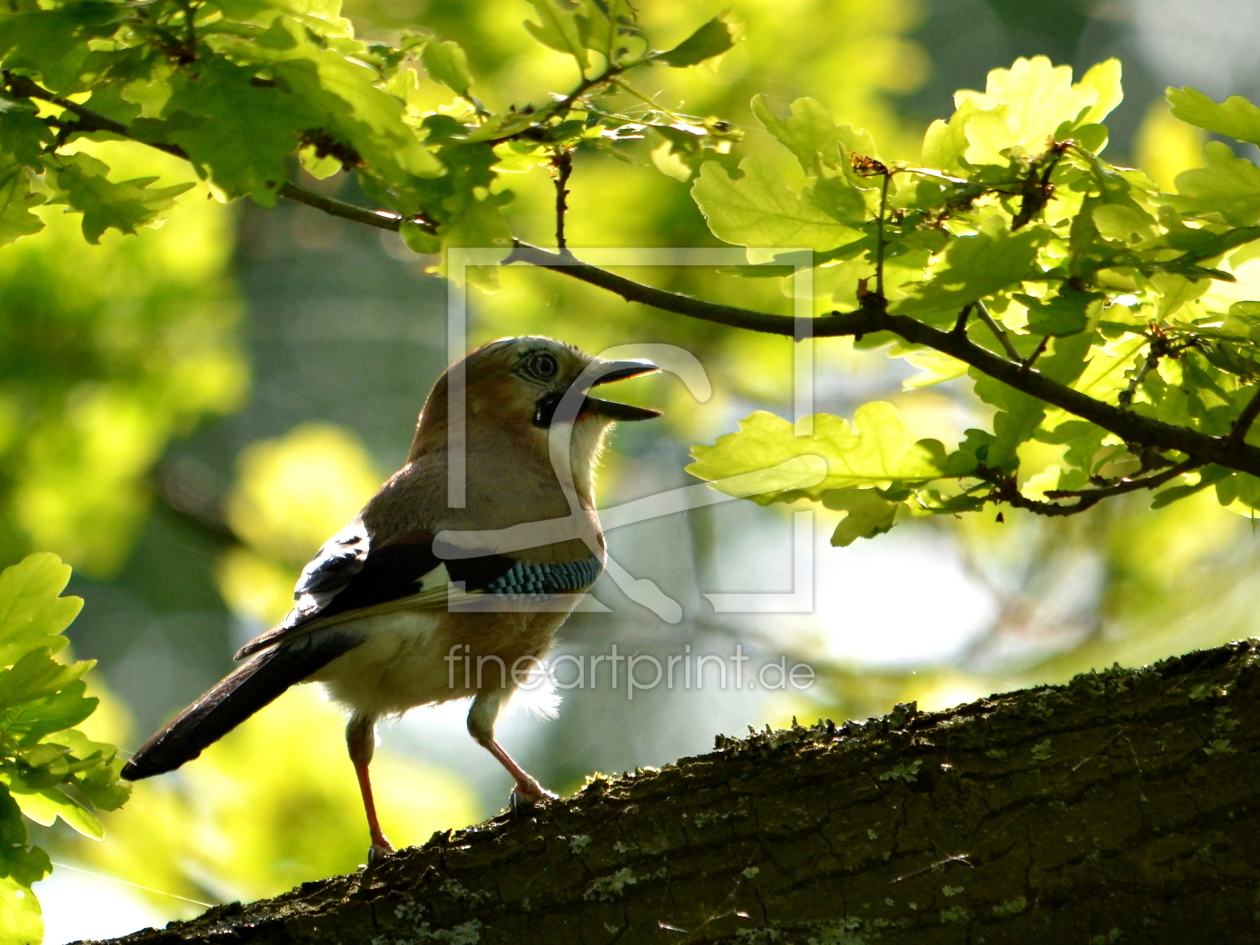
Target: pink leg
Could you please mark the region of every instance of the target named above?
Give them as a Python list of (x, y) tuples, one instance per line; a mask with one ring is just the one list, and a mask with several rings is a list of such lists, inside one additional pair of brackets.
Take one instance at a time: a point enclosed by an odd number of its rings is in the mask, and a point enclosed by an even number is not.
[(468, 729), (473, 738), (493, 755), (508, 772), (515, 782), (514, 801), (523, 801), (530, 804), (557, 796), (542, 787), (539, 782), (520, 767), (494, 738), (493, 730), (500, 703), (507, 693), (503, 690), (483, 690), (475, 698), (467, 719)]
[(515, 782), (515, 792), (523, 800), (533, 804), (544, 799), (556, 798), (556, 795), (543, 788), (536, 779), (523, 770), (499, 744), (492, 738), (485, 746), (503, 766), (513, 778)]
[(369, 765), (374, 754), (375, 740), (374, 720), (361, 716), (353, 716), (348, 726), (346, 734), (348, 751), (355, 769), (368, 822), (372, 844), (369, 851), (369, 863), (394, 852), (393, 847), (384, 836), (378, 821), (369, 775)]

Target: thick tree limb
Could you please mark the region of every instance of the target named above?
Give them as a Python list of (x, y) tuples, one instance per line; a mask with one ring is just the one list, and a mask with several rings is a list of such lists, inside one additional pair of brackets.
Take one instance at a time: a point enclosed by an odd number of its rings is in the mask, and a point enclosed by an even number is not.
[(1137, 941), (1153, 945), (1252, 940), (1256, 926), (1255, 880), (1260, 866), (1260, 648), (1246, 641), (1136, 669), (1079, 676), (1069, 684), (997, 696), (945, 712), (920, 714), (904, 706), (883, 720), (767, 732), (740, 741), (718, 737), (718, 751), (660, 769), (592, 782), (576, 795), (515, 819), (508, 815), (401, 852), (369, 871), (306, 885), (274, 900), (215, 908), (197, 920), (129, 935), (117, 945), (196, 943), (556, 943), (723, 942), (1038, 943)]

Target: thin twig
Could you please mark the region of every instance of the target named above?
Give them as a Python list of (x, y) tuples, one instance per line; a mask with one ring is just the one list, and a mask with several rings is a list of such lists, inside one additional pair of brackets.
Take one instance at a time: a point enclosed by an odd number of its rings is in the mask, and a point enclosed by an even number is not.
[(1236, 443), (1243, 443), (1250, 429), (1260, 412), (1260, 387), (1258, 387), (1232, 426), (1229, 436), (1229, 440)]
[(969, 303), (962, 308), (951, 332), (952, 335), (965, 337), (968, 323), (970, 315), (974, 307), (975, 303)]
[(566, 199), (568, 194), (567, 184), (572, 171), (572, 153), (567, 149), (561, 148), (556, 150), (553, 159), (553, 165), (556, 169), (555, 187), (556, 191), (555, 207), (556, 223), (556, 243), (562, 253), (568, 254), (565, 232), (566, 213), (568, 208)]
[(994, 334), (1006, 353), (1013, 361), (1022, 362), (1022, 357), (1009, 338), (1005, 330), (993, 319), (983, 301), (978, 300), (974, 303), (977, 312), (981, 320), (990, 330)]
[(1013, 477), (1002, 477), (999, 487), (990, 494), (989, 499), (1049, 517), (1061, 517), (1084, 512), (1104, 499), (1143, 489), (1154, 489), (1186, 472), (1204, 465), (1202, 461), (1193, 458), (1189, 458), (1158, 474), (1145, 478), (1124, 480), (1112, 486), (1097, 489), (1073, 491), (1067, 490), (1051, 490), (1044, 493), (1049, 499), (1076, 498), (1077, 502), (1072, 505), (1063, 505), (1031, 499), (1019, 492)]
[(1148, 375), (1157, 365), (1159, 360), (1166, 352), (1164, 340), (1160, 335), (1153, 335), (1150, 339), (1150, 344), (1147, 355), (1142, 365), (1133, 375), (1124, 389), (1117, 396), (1118, 403), (1126, 409), (1131, 408), (1133, 399), (1138, 388)]
[(1050, 336), (1043, 336), (1030, 356), (1024, 360), (1021, 366), (1021, 370), (1025, 375), (1029, 372), (1036, 361), (1044, 352), (1049, 344)]
[(891, 175), (885, 167), (883, 175), (879, 213), (877, 224), (876, 273), (876, 289), (878, 297), (882, 303), (886, 298), (884, 290), (884, 263), (885, 243), (884, 230), (887, 199)]

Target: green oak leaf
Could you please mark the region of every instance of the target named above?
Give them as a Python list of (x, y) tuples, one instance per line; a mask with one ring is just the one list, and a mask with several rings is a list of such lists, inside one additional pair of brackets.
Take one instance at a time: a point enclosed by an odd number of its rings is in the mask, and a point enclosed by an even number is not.
[(752, 99), (752, 110), (763, 126), (795, 155), (806, 174), (815, 175), (814, 163), (816, 156), (829, 166), (841, 167), (845, 159), (844, 150), (872, 157), (878, 156), (874, 140), (868, 132), (845, 126), (836, 126), (828, 109), (820, 102), (811, 98), (801, 98), (791, 103), (788, 116), (776, 114), (766, 96), (758, 95)]
[(52, 867), (49, 857), (43, 850), (29, 845), (27, 831), (17, 804), (5, 785), (0, 782), (0, 942), (16, 945), (39, 942), (43, 936), (43, 924), (39, 905), (31, 886), (48, 875)]
[[(999, 145), (994, 130), (982, 136), (996, 150), (1006, 147), (1020, 147), (1028, 154), (1039, 154), (1045, 151), (1049, 141), (1063, 122), (1096, 122), (1119, 101), (1119, 62), (1114, 60), (1094, 67), (1080, 83), (1073, 84), (1071, 66), (1053, 66), (1046, 56), (1036, 56), (1030, 59), (1018, 58), (1010, 69), (996, 69), (989, 72), (985, 92), (960, 91), (956, 96), (956, 105), (970, 100), (994, 122), (1000, 122), (1007, 137)], [(967, 129), (969, 134), (976, 125), (974, 120)], [(972, 139), (973, 148), (980, 142)]]
[(589, 57), (583, 35), (583, 25), (578, 19), (584, 5), (566, 0), (530, 0), (538, 19), (538, 23), (528, 20), (524, 21), (523, 26), (537, 42), (554, 50), (572, 56), (584, 73), (589, 64)]
[(44, 699), (55, 694), (76, 681), (93, 667), (95, 661), (81, 661), (68, 665), (59, 663), (52, 658), (50, 648), (42, 648), (28, 651), (10, 667), (0, 671), (0, 709), (8, 709), (27, 702)]
[(1039, 299), (1020, 294), (1013, 296), (1028, 308), (1028, 330), (1033, 334), (1047, 336), (1066, 336), (1076, 334), (1084, 330), (1088, 322), (1087, 310), (1091, 303), (1104, 297), (1100, 294), (1081, 291), (1065, 285), (1057, 295), (1047, 299)]
[(43, 172), (42, 157), (44, 148), (54, 140), (54, 132), (36, 116), (35, 110), (0, 97), (0, 149), (19, 163)]
[(75, 618), (83, 606), (82, 598), (75, 597), (59, 597), (70, 579), (71, 569), (52, 553), (36, 553), (0, 572), (0, 666), (11, 666), (25, 653), (36, 648), (45, 648), (55, 653), (68, 643), (61, 633)]
[(1260, 169), (1250, 161), (1235, 157), (1227, 145), (1218, 141), (1209, 141), (1204, 147), (1205, 167), (1187, 170), (1178, 175), (1175, 182), (1178, 191), (1177, 195), (1160, 195), (1152, 199), (1186, 215), (1219, 216), (1234, 226), (1250, 226), (1260, 222)]
[(1045, 227), (1032, 226), (1015, 233), (1009, 231), (1003, 218), (996, 214), (987, 218), (977, 235), (953, 239), (926, 281), (892, 306), (893, 313), (918, 317), (935, 315), (951, 318), (964, 306), (1039, 273), (1036, 263), (1038, 249), (1051, 239), (1052, 233)]
[(73, 800), (58, 788), (52, 787), (28, 794), (15, 792), (14, 797), (24, 815), (42, 826), (51, 826), (58, 817), (79, 833), (93, 839), (101, 839), (105, 832), (99, 820), (88, 810)]
[(446, 86), (464, 98), (470, 98), (469, 88), (473, 82), (465, 51), (459, 44), (452, 41), (439, 42), (435, 40), (426, 44), (421, 55), (422, 64), (432, 79)]
[(964, 159), (970, 145), (967, 129), (968, 122), (983, 112), (972, 99), (964, 99), (959, 103), (955, 113), (947, 120), (934, 120), (926, 131), (922, 151), (922, 162), (929, 168), (936, 168), (949, 172), (964, 172), (968, 169)]
[(12, 876), (0, 876), (0, 943), (19, 945), (43, 941), (44, 925), (39, 903), (31, 888), (30, 883), (23, 882)]
[(47, 735), (73, 727), (91, 715), (100, 700), (85, 695), (86, 685), (81, 679), (67, 685), (59, 691), (41, 699), (31, 701), (15, 707), (9, 711), (5, 731), (23, 747), (34, 744)]
[(778, 250), (786, 248), (810, 248), (819, 252), (834, 249), (861, 236), (860, 232), (839, 222), (812, 201), (808, 189), (799, 194), (791, 190), (776, 169), (759, 157), (747, 157), (738, 166), (743, 175), (734, 179), (716, 162), (706, 162), (692, 187), (692, 195), (715, 235), (726, 242), (747, 246), (752, 262), (770, 261)]
[(154, 222), (166, 211), (174, 206), (176, 197), (195, 185), (191, 182), (150, 190), (150, 186), (157, 178), (143, 178), (114, 183), (105, 176), (109, 169), (104, 163), (82, 152), (62, 158), (54, 173), (62, 202), (67, 202), (72, 209), (83, 213), (82, 232), (88, 243), (97, 244), (106, 229), (113, 228), (125, 234), (135, 234), (137, 228)]
[(81, 91), (83, 87), (80, 75), (91, 52), (88, 40), (112, 35), (131, 14), (125, 5), (101, 0), (76, 0), (50, 9), (29, 9), (0, 16), (0, 63), (6, 69), (27, 69), (37, 72), (42, 83), (52, 91), (65, 93)]
[(886, 485), (896, 480), (923, 481), (945, 476), (947, 459), (943, 446), (936, 440), (911, 441), (905, 432), (899, 413), (893, 405), (874, 401), (857, 408), (852, 425), (840, 418), (825, 414), (813, 415), (813, 435), (797, 437), (793, 423), (766, 412), (758, 411), (741, 421), (739, 432), (723, 435), (713, 446), (697, 445), (691, 448), (696, 461), (686, 468), (689, 474), (711, 482), (776, 467), (795, 456), (820, 456), (827, 462), (828, 476), (809, 488), (772, 491), (750, 497), (761, 505), (806, 497), (817, 500), (826, 492), (858, 486)]
[(251, 196), (262, 206), (274, 206), (278, 187), (287, 179), (287, 157), (297, 150), (303, 131), (319, 126), (323, 117), (301, 97), (276, 87), (260, 86), (254, 82), (254, 69), (238, 66), (218, 57), (207, 57), (200, 62), (197, 71), (180, 83), (168, 101), (164, 113), (170, 121), (165, 138), (183, 147), (199, 171), (231, 197)]
[(673, 67), (688, 67), (721, 55), (728, 51), (740, 37), (740, 30), (723, 15), (710, 20), (704, 24), (680, 44), (670, 50), (655, 54), (652, 58)]
[[(1077, 134), (1087, 126), (1098, 126), (1123, 100), (1122, 73), (1122, 61), (1117, 58), (1112, 58), (1096, 64), (1086, 71), (1077, 86), (1081, 88), (1092, 88), (1096, 94), (1094, 102), (1078, 121)], [(1089, 148), (1096, 153), (1101, 148)]]
[(319, 118), (317, 124), (335, 137), (347, 141), (375, 175), (397, 187), (411, 186), (413, 177), (435, 177), (444, 173), (444, 165), (424, 145), (414, 128), (404, 120), (404, 102), (377, 86), (379, 76), (375, 69), (335, 49), (322, 47), (298, 21), (283, 15), (255, 42), (239, 42), (230, 48), (234, 56), (260, 67), (268, 66)]
[(822, 500), (824, 506), (830, 509), (847, 511), (847, 515), (837, 526), (831, 538), (831, 545), (845, 548), (859, 538), (872, 538), (891, 530), (901, 503), (888, 501), (874, 489), (860, 489), (854, 488), (831, 491), (823, 495)]
[(1260, 145), (1260, 108), (1242, 96), (1230, 96), (1224, 102), (1216, 103), (1201, 91), (1191, 88), (1167, 88), (1166, 95), (1173, 116), (1190, 125), (1238, 140)]
[(12, 164), (0, 173), (0, 246), (6, 245), (24, 236), (32, 235), (45, 228), (42, 219), (31, 212), (32, 208), (45, 202), (45, 196), (33, 191), (27, 171), (19, 165)]

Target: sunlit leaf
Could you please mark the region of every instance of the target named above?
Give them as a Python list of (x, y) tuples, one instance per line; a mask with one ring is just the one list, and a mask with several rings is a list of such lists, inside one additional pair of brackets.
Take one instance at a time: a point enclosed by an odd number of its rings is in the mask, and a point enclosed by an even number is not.
[(817, 499), (827, 492), (856, 486), (885, 485), (895, 480), (929, 480), (946, 475), (946, 453), (938, 440), (911, 441), (907, 435), (895, 406), (876, 401), (857, 408), (852, 425), (840, 418), (823, 414), (813, 416), (813, 435), (797, 436), (793, 423), (761, 410), (740, 421), (740, 431), (720, 437), (713, 446), (694, 445), (691, 452), (696, 461), (686, 468), (691, 474), (710, 482), (778, 466), (794, 456), (820, 456), (828, 462), (828, 477), (810, 487), (763, 493), (752, 498), (760, 504), (806, 497)]
[(987, 217), (980, 232), (975, 235), (954, 240), (949, 245), (940, 264), (931, 271), (927, 281), (892, 307), (897, 313), (921, 316), (955, 314), (963, 306), (1035, 275), (1037, 251), (1051, 236), (1043, 227), (1028, 227), (1016, 233), (1010, 232), (1000, 215)]
[(583, 71), (589, 66), (589, 59), (586, 46), (583, 40), (579, 14), (582, 10), (582, 5), (568, 0), (530, 0), (539, 22), (524, 21), (525, 28), (538, 42), (552, 49), (572, 56)]
[(816, 158), (833, 167), (838, 167), (846, 159), (842, 149), (862, 155), (874, 157), (878, 156), (874, 141), (869, 133), (846, 126), (836, 126), (827, 107), (815, 99), (803, 98), (792, 102), (788, 116), (781, 116), (775, 113), (769, 100), (763, 95), (757, 95), (751, 100), (754, 114), (766, 129), (796, 156), (803, 170), (809, 175), (815, 172), (814, 163)]
[[(692, 188), (692, 194), (714, 233), (723, 240), (748, 247), (750, 260), (757, 261), (785, 248), (809, 248), (819, 251), (833, 249), (860, 236), (860, 232), (839, 222), (806, 197), (791, 190), (776, 169), (761, 159), (749, 156), (740, 163), (741, 177), (733, 178), (715, 162), (706, 162)], [(762, 248), (773, 250), (767, 253), (752, 252)]]
[(81, 152), (62, 160), (55, 171), (56, 182), (65, 202), (83, 214), (82, 228), (85, 239), (90, 243), (97, 244), (107, 228), (114, 228), (125, 234), (134, 234), (139, 227), (152, 223), (175, 204), (175, 198), (192, 187), (192, 183), (178, 184), (170, 187), (149, 189), (155, 178), (147, 178), (118, 182), (109, 181), (107, 175), (109, 168), (102, 162)]
[(685, 40), (673, 49), (655, 55), (653, 59), (675, 67), (691, 66), (723, 54), (731, 48), (739, 37), (735, 27), (723, 17), (717, 17), (704, 24)]
[(859, 538), (873, 538), (892, 529), (900, 503), (885, 500), (875, 489), (853, 489), (833, 490), (822, 496), (823, 505), (830, 509), (847, 511), (847, 515), (837, 526), (831, 538), (831, 545), (845, 548)]
[(1184, 171), (1176, 178), (1177, 194), (1161, 196), (1158, 200), (1184, 214), (1218, 216), (1234, 226), (1249, 226), (1260, 222), (1260, 168), (1248, 160), (1235, 157), (1229, 147), (1221, 142), (1211, 141), (1203, 148), (1207, 166)]
[(1242, 96), (1230, 96), (1223, 102), (1217, 103), (1201, 91), (1191, 88), (1169, 88), (1166, 94), (1173, 116), (1193, 126), (1245, 142), (1260, 144), (1260, 108)]
[(85, 836), (99, 840), (104, 834), (104, 830), (99, 820), (89, 811), (69, 798), (65, 793), (55, 788), (51, 788), (29, 794), (16, 793), (14, 797), (24, 815), (39, 824), (50, 827), (59, 816), (68, 826)]
[(54, 652), (64, 647), (66, 640), (60, 634), (75, 618), (83, 606), (82, 598), (59, 596), (71, 577), (71, 568), (63, 564), (55, 554), (41, 553), (32, 555), (0, 572), (0, 665), (11, 666), (22, 656), (38, 647)]
[(439, 42), (435, 40), (426, 44), (422, 54), (422, 63), (431, 78), (443, 84), (465, 98), (469, 97), (469, 88), (472, 82), (466, 54), (460, 45), (452, 41)]

